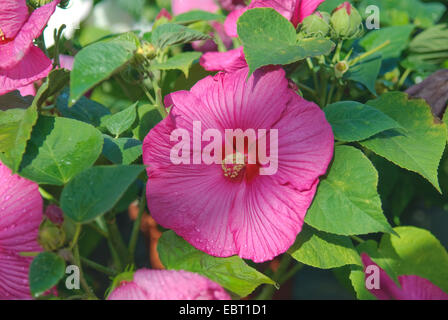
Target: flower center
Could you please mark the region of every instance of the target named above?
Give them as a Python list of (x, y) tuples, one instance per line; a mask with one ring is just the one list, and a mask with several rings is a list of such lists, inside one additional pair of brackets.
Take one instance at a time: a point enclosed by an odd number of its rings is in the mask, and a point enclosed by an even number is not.
[(221, 166), (225, 177), (232, 181), (236, 182), (240, 182), (244, 179), (248, 182), (255, 178), (259, 173), (259, 164), (249, 164), (248, 157), (247, 153), (244, 155), (235, 151), (234, 153), (227, 155), (223, 160)]

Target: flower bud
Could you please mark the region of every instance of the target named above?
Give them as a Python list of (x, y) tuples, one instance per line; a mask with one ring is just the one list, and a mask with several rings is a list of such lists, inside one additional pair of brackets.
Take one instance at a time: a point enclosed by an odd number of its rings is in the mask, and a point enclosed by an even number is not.
[[(33, 8), (38, 8), (47, 4), (53, 1), (54, 0), (28, 0), (27, 3), (27, 4)], [(66, 2), (68, 1), (64, 1), (62, 2)]]
[(325, 37), (329, 32), (330, 28), (329, 24), (330, 16), (329, 14), (325, 12), (321, 13), (316, 11), (315, 13), (305, 18), (302, 23), (302, 27), (301, 32), (307, 37)]
[(363, 28), (362, 20), (361, 16), (357, 10), (349, 2), (345, 2), (334, 10), (330, 19), (333, 30), (334, 36), (339, 39), (353, 39), (358, 37), (362, 34)]
[(39, 227), (38, 242), (46, 251), (52, 251), (56, 250), (60, 248), (64, 245), (65, 239), (65, 234), (61, 227), (55, 224), (48, 219), (45, 219)]
[(337, 63), (334, 68), (335, 74), (336, 77), (338, 78), (342, 78), (342, 77), (349, 69), (349, 64), (346, 62), (348, 61), (341, 61)]

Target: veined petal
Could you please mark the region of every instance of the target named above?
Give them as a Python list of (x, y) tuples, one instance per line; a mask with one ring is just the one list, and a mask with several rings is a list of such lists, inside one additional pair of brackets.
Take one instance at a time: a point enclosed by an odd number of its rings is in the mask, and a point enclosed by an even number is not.
[(18, 254), (0, 250), (0, 300), (32, 299), (29, 288), (28, 275), (29, 268), (32, 258), (19, 256)]
[(38, 189), (37, 184), (21, 177), (11, 174), (11, 170), (4, 165), (0, 163), (0, 249), (8, 250), (16, 252), (36, 251), (40, 251), (40, 247), (37, 242), (38, 229), (42, 219), (43, 201)]
[(33, 45), (22, 60), (12, 68), (4, 69), (0, 69), (0, 95), (21, 88), (30, 84), (47, 76), (52, 68), (52, 61), (38, 48)]
[(172, 10), (174, 15), (178, 15), (189, 11), (196, 10), (201, 10), (211, 12), (215, 12), (219, 10), (219, 6), (216, 4), (214, 0), (173, 0), (172, 3)]
[(242, 68), (246, 68), (247, 64), (242, 47), (228, 51), (226, 52), (208, 52), (202, 55), (200, 59), (200, 63), (203, 68), (208, 71), (218, 71), (233, 72), (238, 70)]
[(54, 0), (52, 2), (33, 11), (13, 40), (1, 45), (0, 46), (0, 69), (11, 68), (18, 64), (25, 56), (33, 45), (33, 40), (39, 37), (58, 4), (59, 4), (60, 0)]
[(27, 19), (28, 17), (28, 8), (26, 4), (26, 0), (2, 0), (0, 3), (0, 40), (3, 36), (7, 39), (13, 39), (17, 34)]

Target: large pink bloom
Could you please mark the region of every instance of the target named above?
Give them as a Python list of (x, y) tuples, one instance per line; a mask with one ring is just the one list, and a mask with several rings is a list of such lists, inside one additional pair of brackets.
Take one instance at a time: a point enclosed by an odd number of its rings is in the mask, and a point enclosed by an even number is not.
[(35, 10), (29, 15), (25, 0), (2, 0), (0, 3), (0, 95), (28, 85), (47, 76), (52, 67), (51, 60), (38, 48), (32, 43), (42, 32), (59, 1), (57, 0)]
[(42, 219), (43, 201), (38, 190), (38, 185), (17, 175), (12, 175), (10, 169), (0, 162), (0, 299), (27, 299), (31, 298), (29, 289), (28, 276), (28, 270), (32, 259), (19, 256), (21, 252), (33, 252), (42, 251), (36, 240), (40, 223)]
[[(318, 106), (301, 98), (289, 86), (282, 68), (266, 68), (257, 70), (247, 81), (248, 69), (244, 68), (232, 73), (219, 73), (214, 77), (208, 77), (200, 81), (189, 91), (174, 92), (165, 98), (165, 106), (172, 106), (169, 116), (156, 126), (144, 140), (143, 156), (149, 178), (147, 188), (149, 208), (156, 221), (164, 227), (172, 229), (198, 249), (215, 256), (224, 257), (235, 255), (258, 262), (266, 261), (286, 251), (293, 243), (302, 226), (308, 208), (314, 196), (320, 176), (325, 173), (333, 153), (333, 136), (331, 128)], [(192, 121), (201, 121), (203, 131), (209, 128), (219, 130), (224, 138), (225, 129), (278, 129), (278, 172), (274, 175), (260, 175), (260, 164), (244, 165), (234, 178), (226, 177), (224, 170), (230, 168), (222, 164), (187, 164), (173, 165), (170, 159), (170, 151), (177, 142), (170, 142), (170, 133), (177, 128), (186, 129), (192, 138)], [(192, 148), (192, 153), (202, 151)]]
[(413, 275), (403, 275), (398, 277), (401, 288), (390, 278), (388, 274), (375, 263), (371, 259), (367, 254), (363, 253), (361, 256), (365, 267), (372, 265), (374, 265), (378, 267), (380, 271), (380, 289), (370, 289), (369, 291), (380, 300), (448, 300), (448, 294), (444, 292), (438, 287), (425, 278)]
[[(229, 14), (224, 24), (224, 28), (228, 36), (233, 37), (238, 37), (237, 30), (237, 22), (241, 15), (249, 9), (267, 7), (273, 8), (289, 20), (296, 27), (305, 18), (313, 13), (324, 0), (253, 0), (249, 6), (237, 8)], [(241, 61), (240, 52), (235, 52), (231, 53), (213, 54), (207, 53), (202, 56), (200, 63), (207, 71), (212, 71), (221, 70), (225, 71), (237, 69), (241, 66)]]
[(163, 270), (156, 270), (140, 269), (134, 273), (133, 281), (123, 283), (110, 294), (108, 300), (229, 300), (230, 296), (222, 287), (201, 275), (185, 271)]

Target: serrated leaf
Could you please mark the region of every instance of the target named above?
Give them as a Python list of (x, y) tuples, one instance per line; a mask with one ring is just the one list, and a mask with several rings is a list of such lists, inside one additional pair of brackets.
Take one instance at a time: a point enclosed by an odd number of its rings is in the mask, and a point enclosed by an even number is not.
[(103, 135), (104, 139), (103, 151), (102, 152), (105, 157), (115, 164), (130, 164), (139, 158), (142, 154), (142, 145), (141, 141), (135, 139), (129, 138), (113, 138), (107, 135)]
[(25, 177), (40, 184), (63, 185), (80, 172), (94, 164), (101, 152), (103, 140), (100, 132), (92, 126), (82, 122), (70, 119), (41, 116), (38, 120), (34, 128), (20, 167), (20, 174)]
[(25, 152), (28, 140), (31, 138), (31, 134), (33, 127), (37, 121), (38, 115), (37, 109), (35, 105), (33, 105), (27, 109), (13, 109), (6, 111), (0, 111), (0, 133), (2, 140), (2, 144), (0, 152), (0, 158), (3, 163), (11, 169), (13, 173), (16, 173), (19, 169), (22, 158)]
[(43, 252), (36, 256), (33, 260), (30, 266), (29, 275), (29, 279), (30, 289), (33, 296), (39, 296), (54, 286), (64, 277), (65, 273), (65, 263), (63, 259), (59, 256), (53, 253), (49, 252)]
[(73, 68), (70, 78), (70, 92), (69, 107), (77, 101), (89, 90), (102, 81), (107, 79), (117, 72), (131, 60), (137, 47), (136, 43), (139, 40), (133, 37), (133, 34), (127, 34), (97, 42), (82, 49), (75, 57)]
[(79, 174), (66, 185), (61, 195), (61, 208), (66, 215), (75, 222), (82, 223), (87, 223), (102, 215), (112, 209), (115, 205), (125, 193), (129, 186), (134, 182), (145, 167), (136, 165), (122, 165), (120, 166), (98, 166), (87, 169)]
[(372, 164), (362, 152), (352, 147), (346, 146), (337, 146), (335, 150), (335, 154), (333, 162), (326, 178), (321, 181), (313, 202), (305, 218), (305, 222), (318, 230), (341, 235), (347, 235), (364, 234), (376, 232), (392, 232), (392, 229), (382, 211), (380, 198), (377, 192), (378, 174)]
[(409, 100), (405, 93), (395, 92), (391, 92), (383, 95), (375, 100), (368, 101), (367, 104), (376, 108), (393, 119), (400, 124), (403, 129), (394, 129), (385, 131), (367, 140), (361, 142), (362, 145), (401, 167), (411, 171), (417, 172), (433, 184), (436, 189), (440, 192), (437, 174), (439, 163), (446, 145), (447, 131), (445, 124), (434, 118), (429, 107), (424, 100), (419, 99)]
[(170, 46), (175, 45), (181, 44), (188, 43), (199, 40), (206, 40), (210, 38), (210, 36), (198, 31), (188, 28), (184, 26), (172, 23), (168, 23), (160, 26), (155, 29), (152, 33), (152, 43), (158, 48), (162, 50)]
[(101, 126), (105, 127), (111, 133), (117, 137), (119, 136), (131, 127), (135, 121), (137, 115), (136, 110), (137, 102), (129, 107), (115, 114), (106, 116), (101, 119)]
[(366, 104), (364, 104), (354, 101), (341, 101), (327, 106), (324, 110), (327, 120), (331, 125), (336, 139), (338, 140), (347, 142), (360, 141), (368, 138), (383, 131), (401, 127), (397, 122), (380, 111)]
[(309, 57), (329, 54), (335, 46), (332, 41), (325, 39), (305, 39), (298, 42), (295, 28), (288, 20), (272, 8), (256, 8), (247, 11), (238, 19), (238, 34), (243, 44), (245, 56), (250, 69), (250, 74), (260, 67), (268, 65), (280, 65), (289, 64)]
[(160, 258), (163, 264), (167, 269), (184, 270), (198, 273), (218, 283), (227, 289), (243, 297), (248, 295), (261, 284), (275, 284), (272, 280), (255, 269), (247, 265), (244, 260), (236, 256), (225, 258), (219, 258), (208, 255), (196, 249), (172, 231), (164, 232), (158, 243), (158, 250)]
[(345, 236), (332, 234), (316, 230), (310, 227), (305, 224), (302, 230), (299, 234), (295, 243), (288, 251), (291, 256), (298, 261), (311, 266), (323, 269), (330, 269), (352, 264), (357, 265), (362, 265), (360, 258), (350, 238)]
[(155, 62), (151, 65), (151, 69), (156, 70), (173, 70), (175, 69), (180, 70), (184, 73), (186, 77), (188, 77), (190, 66), (197, 60), (201, 57), (202, 53), (198, 52), (184, 52), (175, 55), (163, 63), (159, 63)]

